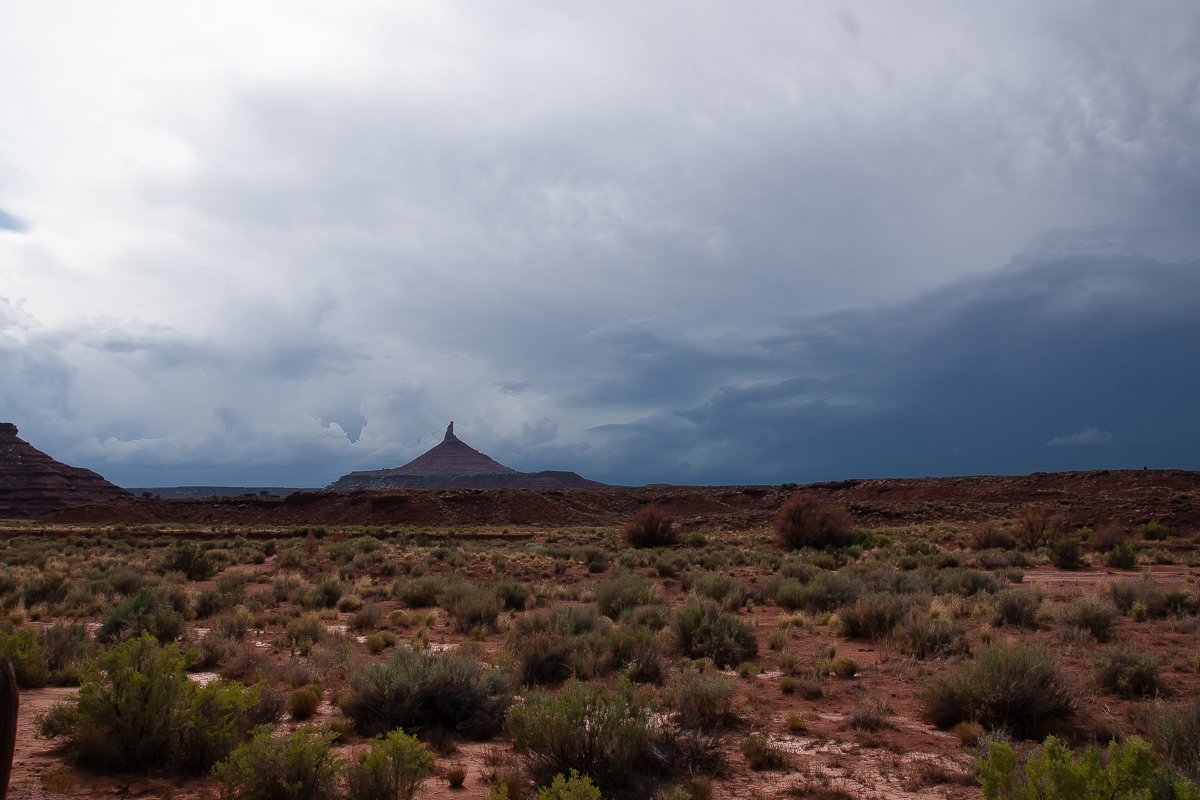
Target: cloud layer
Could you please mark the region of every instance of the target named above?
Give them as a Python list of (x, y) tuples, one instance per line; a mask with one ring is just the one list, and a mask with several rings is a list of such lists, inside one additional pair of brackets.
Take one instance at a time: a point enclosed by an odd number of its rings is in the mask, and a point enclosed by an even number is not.
[(133, 2), (52, 15), (29, 6), (9, 9), (0, 44), (0, 204), (0, 414), (38, 447), (130, 486), (193, 483), (322, 485), (349, 470), (399, 465), (434, 444), (451, 418), (467, 441), (517, 469), (571, 469), (607, 482), (740, 482), (1146, 465), (1197, 468), (1196, 377), (1200, 191), (1199, 24), (1194, 3), (1015, 5), (989, 10), (933, 3), (769, 4), (735, 13), (720, 6), (619, 4), (567, 11), (553, 4), (365, 4), (337, 17), (297, 4), (214, 4), (204, 12), (149, 13)]

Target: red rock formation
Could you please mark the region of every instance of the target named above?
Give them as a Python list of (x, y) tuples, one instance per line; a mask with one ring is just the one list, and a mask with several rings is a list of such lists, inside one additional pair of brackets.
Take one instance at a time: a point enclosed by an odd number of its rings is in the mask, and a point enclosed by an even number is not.
[(501, 464), (463, 442), (455, 436), (451, 422), (441, 443), (404, 466), (391, 469), (352, 472), (330, 485), (328, 489), (344, 491), (366, 489), (536, 488), (540, 489), (598, 487), (605, 484), (587, 480), (572, 472), (547, 471), (536, 473), (522, 473)]
[(110, 483), (94, 471), (69, 466), (59, 462), (17, 437), (18, 429), (13, 423), (0, 423), (0, 518), (19, 519), (33, 518), (82, 504), (131, 496), (129, 492)]

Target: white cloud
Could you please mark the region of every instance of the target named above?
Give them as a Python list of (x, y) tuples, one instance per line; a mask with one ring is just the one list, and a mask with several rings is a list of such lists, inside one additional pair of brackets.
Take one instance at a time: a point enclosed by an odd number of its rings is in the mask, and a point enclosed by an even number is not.
[(1114, 441), (1112, 434), (1096, 427), (1084, 427), (1077, 433), (1067, 436), (1054, 438), (1046, 443), (1046, 447), (1094, 447), (1111, 446)]

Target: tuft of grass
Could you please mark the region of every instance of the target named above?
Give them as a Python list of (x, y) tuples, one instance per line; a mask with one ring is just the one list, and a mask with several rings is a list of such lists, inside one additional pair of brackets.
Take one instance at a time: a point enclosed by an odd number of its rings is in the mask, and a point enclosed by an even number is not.
[(772, 745), (766, 737), (758, 734), (751, 734), (742, 739), (740, 746), (741, 752), (752, 769), (756, 770), (781, 769), (787, 764), (786, 753), (782, 750)]
[(1036, 618), (1042, 602), (1040, 598), (1031, 591), (1018, 589), (1007, 589), (996, 594), (993, 600), (994, 609), (993, 624), (998, 625), (1008, 624), (1024, 628), (1031, 628), (1036, 626)]
[(1100, 643), (1109, 641), (1116, 622), (1117, 612), (1113, 606), (1092, 598), (1080, 598), (1067, 606), (1060, 615), (1060, 620), (1070, 628), (1090, 633)]

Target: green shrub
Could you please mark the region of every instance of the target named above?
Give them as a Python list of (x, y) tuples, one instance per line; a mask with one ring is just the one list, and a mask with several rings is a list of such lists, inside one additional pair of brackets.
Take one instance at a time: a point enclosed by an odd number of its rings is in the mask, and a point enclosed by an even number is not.
[(899, 639), (901, 651), (920, 660), (968, 654), (969, 650), (965, 626), (961, 623), (941, 619), (933, 620), (921, 620), (909, 618), (903, 625)]
[(294, 720), (305, 720), (311, 718), (318, 710), (321, 700), (321, 694), (315, 687), (305, 686), (292, 691), (289, 703), (289, 711)]
[(550, 785), (555, 777), (574, 770), (592, 780), (605, 796), (646, 798), (657, 781), (716, 757), (709, 744), (696, 740), (690, 741), (653, 714), (647, 697), (640, 696), (631, 683), (622, 680), (614, 692), (572, 679), (557, 694), (536, 690), (528, 694), (523, 705), (513, 707), (507, 720), (515, 751), (523, 757), (528, 772), (538, 785)]
[(850, 516), (844, 508), (822, 504), (811, 495), (797, 494), (784, 503), (774, 520), (774, 528), (784, 545), (796, 549), (806, 547), (820, 549), (828, 546), (839, 547), (853, 543), (855, 537)]
[(1131, 542), (1123, 541), (1114, 545), (1112, 549), (1104, 556), (1104, 564), (1110, 568), (1127, 570), (1134, 568), (1138, 561), (1138, 552)]
[(1164, 525), (1157, 520), (1153, 520), (1138, 527), (1144, 539), (1151, 541), (1156, 541), (1165, 539), (1172, 535), (1172, 529)]
[(185, 627), (183, 615), (176, 609), (166, 591), (159, 587), (142, 587), (134, 597), (126, 599), (108, 611), (96, 633), (96, 641), (103, 643), (108, 643), (136, 638), (146, 632), (163, 644), (177, 640), (183, 632)]
[(48, 682), (57, 685), (78, 685), (84, 668), (95, 648), (93, 641), (85, 625), (58, 620), (48, 628), (43, 628), (38, 634), (49, 671)]
[(527, 685), (565, 680), (574, 673), (573, 655), (583, 644), (583, 637), (561, 628), (529, 629), (515, 628), (509, 639), (509, 648), (514, 658), (518, 682)]
[(384, 736), (377, 737), (369, 742), (369, 747), (358, 751), (346, 765), (346, 800), (409, 800), (422, 787), (432, 768), (436, 757), (414, 738), (397, 729)]
[(523, 584), (508, 577), (504, 577), (490, 584), (491, 591), (500, 599), (504, 610), (523, 611), (526, 607), (530, 594), (528, 588)]
[(282, 635), (274, 640), (274, 644), (279, 647), (288, 649), (292, 655), (299, 653), (306, 656), (313, 647), (328, 635), (328, 630), (324, 622), (315, 616), (310, 615), (301, 618), (295, 619), (288, 623)]
[(13, 632), (10, 627), (6, 630), (0, 630), (0, 663), (5, 659), (11, 661), (18, 686), (22, 688), (36, 688), (44, 686), (50, 677), (50, 666), (48, 657), (37, 630), (32, 628), (23, 628)]
[(1065, 677), (1058, 665), (1044, 648), (1028, 649), (1023, 646), (996, 645), (980, 649), (973, 661), (965, 662), (948, 675), (931, 679), (917, 694), (930, 721), (939, 727), (948, 728), (965, 721), (976, 721), (989, 730), (1004, 730), (1017, 737), (1032, 738), (1042, 735), (1074, 713), (1074, 703)]
[(1200, 725), (1200, 698), (1193, 698), (1177, 704), (1170, 704), (1158, 701), (1141, 705), (1133, 709), (1130, 715), (1137, 729), (1149, 738), (1155, 749), (1175, 770), (1193, 780), (1200, 778)]
[(378, 627), (382, 620), (382, 608), (379, 604), (371, 603), (363, 606), (354, 612), (348, 626), (351, 630), (360, 631), (367, 631), (374, 630)]
[(1099, 687), (1108, 692), (1128, 697), (1149, 697), (1157, 695), (1160, 687), (1158, 674), (1160, 666), (1152, 656), (1138, 654), (1130, 645), (1120, 649), (1108, 649), (1098, 658), (1093, 661), (1092, 668), (1093, 677)]
[(907, 616), (910, 602), (891, 594), (877, 593), (860, 598), (854, 605), (840, 610), (838, 617), (839, 633), (850, 638), (866, 638), (872, 641), (879, 641), (891, 635)]
[(677, 713), (680, 724), (690, 727), (703, 728), (716, 728), (733, 719), (737, 692), (737, 682), (723, 673), (713, 670), (684, 669), (674, 675), (668, 682), (666, 688), (666, 701)]
[(496, 594), (484, 587), (476, 586), (464, 581), (450, 584), (444, 588), (438, 602), (447, 612), (453, 622), (454, 629), (459, 632), (468, 632), (474, 630), (494, 630), (498, 616), (503, 608), (503, 602)]
[(977, 570), (954, 567), (940, 570), (934, 577), (932, 582), (934, 590), (939, 594), (952, 594), (969, 597), (982, 593), (993, 594), (999, 588), (995, 578), (990, 574)]
[(677, 608), (672, 620), (672, 630), (677, 648), (685, 656), (695, 659), (706, 657), (711, 659), (718, 667), (727, 668), (752, 658), (758, 653), (757, 637), (751, 625), (733, 615), (721, 612), (715, 604), (710, 602), (693, 602)]
[(177, 644), (162, 649), (150, 635), (118, 644), (88, 665), (77, 697), (59, 705), (38, 722), (42, 736), (66, 739), (67, 750), (82, 765), (100, 772), (135, 772), (173, 770), (188, 773), (202, 773), (244, 740), (253, 726), (275, 722), (281, 714), (282, 703), (279, 692), (262, 683), (250, 688), (213, 682), (204, 687), (188, 681), (184, 669), (185, 659)]
[(1140, 580), (1132, 581), (1123, 579), (1111, 582), (1109, 586), (1110, 596), (1116, 607), (1122, 614), (1129, 615), (1135, 604), (1141, 602), (1147, 616), (1158, 619), (1173, 615), (1191, 615), (1200, 612), (1200, 598), (1194, 593), (1181, 586), (1168, 586), (1160, 588), (1150, 574), (1145, 574)]
[(158, 566), (159, 575), (171, 572), (182, 572), (189, 581), (201, 581), (209, 578), (215, 573), (215, 565), (209, 554), (201, 549), (198, 545), (180, 543), (173, 547), (164, 554)]
[(992, 622), (997, 625), (1007, 624), (1025, 628), (1035, 627), (1037, 614), (1042, 602), (1040, 598), (1031, 591), (1019, 589), (1007, 589), (996, 594), (993, 601), (995, 612)]
[(676, 544), (677, 538), (672, 519), (653, 504), (640, 510), (625, 524), (623, 532), (625, 538), (634, 548), (649, 548), (666, 547)]
[(1058, 568), (1068, 570), (1078, 569), (1087, 565), (1087, 561), (1084, 557), (1081, 544), (1075, 536), (1069, 536), (1061, 539), (1053, 544), (1050, 549), (1050, 559), (1053, 565)]
[(846, 572), (822, 572), (807, 584), (801, 586), (786, 594), (781, 590), (777, 591), (775, 601), (787, 610), (803, 609), (815, 612), (836, 610), (856, 602), (863, 589), (863, 582), (859, 576)]
[(549, 786), (538, 788), (538, 800), (603, 800), (602, 795), (589, 778), (585, 776), (580, 776), (576, 770), (571, 770), (569, 776), (560, 775), (556, 776)]
[(248, 742), (240, 746), (213, 769), (212, 775), (221, 785), (221, 800), (331, 800), (338, 795), (337, 779), (342, 763), (329, 750), (335, 733), (307, 726), (283, 737), (275, 737), (270, 729), (263, 728)]
[(1078, 757), (1062, 741), (1049, 736), (1042, 745), (1020, 759), (1011, 746), (1000, 742), (989, 742), (987, 757), (979, 764), (979, 779), (987, 800), (1144, 800), (1167, 798), (1183, 799), (1200, 797), (1195, 786), (1174, 779), (1162, 770), (1148, 743), (1135, 737), (1123, 743), (1111, 742), (1106, 753), (1091, 745)]
[(740, 609), (755, 599), (757, 592), (741, 581), (726, 576), (707, 574), (701, 574), (695, 578), (693, 585), (695, 592), (702, 596), (717, 602), (727, 611), (734, 611)]
[(771, 745), (765, 737), (757, 734), (750, 734), (743, 739), (740, 745), (741, 752), (753, 770), (774, 769), (782, 769), (786, 764), (786, 754), (781, 750)]
[(415, 652), (399, 647), (387, 662), (374, 662), (350, 674), (348, 692), (342, 700), (342, 710), (354, 723), (356, 732), (368, 736), (380, 735), (397, 728), (418, 731), (435, 726), (470, 735), (500, 728), (512, 696), (508, 676), (497, 670), (483, 671), (476, 660), (452, 653)]
[(38, 575), (25, 583), (22, 592), (22, 599), (27, 610), (40, 603), (61, 603), (67, 596), (69, 589), (65, 576), (56, 572), (49, 572)]
[(181, 734), (181, 745), (174, 767), (185, 774), (205, 774), (218, 762), (224, 759), (237, 747), (246, 741), (253, 730), (259, 726), (273, 724), (281, 718), (284, 704), (284, 691), (263, 681), (247, 688), (239, 684), (213, 681), (202, 687), (189, 682), (187, 686), (188, 701)]
[(1114, 607), (1091, 598), (1080, 598), (1067, 606), (1063, 611), (1060, 617), (1061, 621), (1072, 628), (1086, 631), (1094, 636), (1098, 642), (1108, 642), (1116, 622), (1117, 613)]
[(633, 573), (625, 573), (607, 581), (601, 582), (596, 588), (596, 604), (600, 612), (609, 618), (616, 619), (624, 612), (638, 607), (663, 603), (663, 597), (660, 589), (655, 583), (640, 575)]
[(177, 645), (161, 648), (153, 637), (146, 635), (117, 645), (89, 668), (74, 705), (74, 723), (68, 735), (68, 749), (82, 765), (100, 772), (137, 772), (161, 768), (176, 761), (179, 755), (180, 737), (186, 717), (189, 689), (184, 667), (185, 659)]

